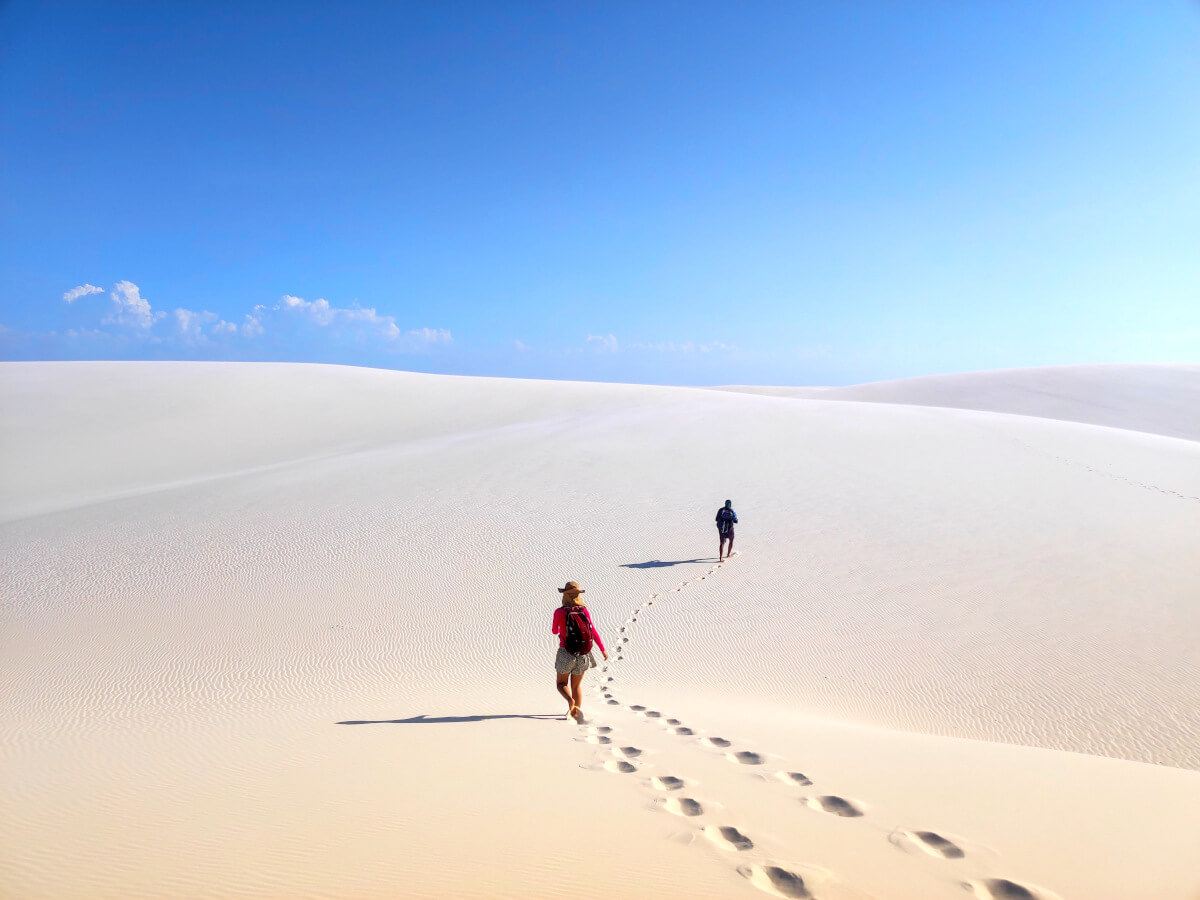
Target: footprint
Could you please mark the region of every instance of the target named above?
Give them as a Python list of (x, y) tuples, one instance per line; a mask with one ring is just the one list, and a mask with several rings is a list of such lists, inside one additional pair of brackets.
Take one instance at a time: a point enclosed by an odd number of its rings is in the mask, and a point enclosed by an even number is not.
[(644, 715), (648, 718), (661, 718), (662, 715), (661, 712), (655, 711), (647, 711)]
[(694, 731), (690, 728), (681, 726), (673, 729), (673, 733), (677, 735), (690, 736), (694, 734)]
[(672, 718), (666, 720), (667, 725), (677, 726), (681, 724), (680, 720)]
[(604, 763), (604, 768), (608, 771), (616, 773), (628, 774), (637, 771), (636, 767), (628, 761), (622, 760), (609, 760)]
[(786, 783), (795, 784), (801, 786), (808, 786), (812, 784), (812, 781), (802, 773), (796, 772), (789, 772), (779, 771), (775, 776)]
[(588, 729), (590, 733), (599, 735), (610, 734), (613, 730), (611, 726), (590, 726)]
[(976, 881), (965, 882), (963, 886), (971, 891), (978, 900), (1048, 900), (1054, 895), (1002, 878), (987, 878)]
[(810, 900), (813, 896), (806, 886), (802, 876), (777, 866), (740, 866), (737, 871), (759, 889), (771, 894), (791, 900)]
[(732, 742), (720, 737), (715, 737), (713, 738), (705, 738), (702, 742), (710, 747), (721, 748), (726, 748), (731, 746)]
[(619, 701), (618, 701), (614, 699), (610, 699), (606, 701), (607, 705), (619, 705)]
[(685, 786), (685, 780), (674, 776), (656, 776), (651, 779), (651, 786), (660, 791), (673, 791), (681, 789)]
[(632, 711), (637, 712), (641, 712), (646, 710), (646, 707), (639, 705), (633, 705), (628, 708)]
[(729, 826), (708, 825), (704, 827), (703, 831), (706, 837), (715, 844), (723, 849), (734, 851), (747, 851), (754, 847), (753, 842), (736, 828)]
[(626, 643), (630, 642), (628, 637), (624, 637), (621, 639), (621, 643)]
[(864, 814), (861, 808), (853, 802), (844, 798), (834, 795), (804, 798), (803, 803), (811, 808), (841, 817), (859, 817)]
[(889, 837), (893, 844), (904, 849), (911, 847), (942, 859), (962, 859), (965, 855), (963, 849), (950, 840), (934, 832), (928, 831), (916, 831), (898, 830)]
[(641, 756), (643, 752), (642, 749), (631, 746), (627, 746), (625, 747), (615, 748), (613, 752), (628, 759), (634, 759)]
[(739, 751), (727, 755), (727, 758), (744, 765), (762, 765), (765, 761), (760, 754), (750, 751)]
[(588, 743), (602, 745), (606, 745), (611, 744), (612, 739), (603, 735), (589, 735), (586, 739)]
[(671, 798), (666, 801), (665, 808), (670, 812), (676, 815), (687, 817), (695, 817), (703, 814), (703, 809), (700, 803), (694, 799), (685, 797), (679, 798)]

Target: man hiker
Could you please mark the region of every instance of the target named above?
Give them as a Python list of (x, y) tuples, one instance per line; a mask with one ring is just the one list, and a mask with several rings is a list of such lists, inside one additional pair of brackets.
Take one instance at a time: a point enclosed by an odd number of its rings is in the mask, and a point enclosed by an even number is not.
[(716, 520), (719, 536), (719, 563), (725, 559), (725, 542), (728, 541), (728, 555), (731, 556), (733, 551), (734, 531), (734, 526), (738, 521), (737, 516), (731, 505), (731, 500), (726, 500), (724, 506), (717, 511)]

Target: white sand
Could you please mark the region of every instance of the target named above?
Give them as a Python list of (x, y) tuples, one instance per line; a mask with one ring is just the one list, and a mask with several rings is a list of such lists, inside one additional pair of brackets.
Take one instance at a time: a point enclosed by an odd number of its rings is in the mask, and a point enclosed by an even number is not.
[(1124, 364), (1043, 367), (975, 372), (903, 379), (842, 387), (790, 387), (734, 386), (717, 389), (791, 398), (880, 402), (1002, 412), (1073, 421), (1200, 441), (1200, 365)]
[[(1200, 443), (1143, 432), (1187, 433), (1197, 422), (1147, 391), (1124, 427), (928, 406), (767, 397), (695, 389), (455, 378), (322, 366), (155, 363), (2, 364), (3, 711), (0, 734), (0, 896), (20, 898), (237, 897), (708, 897), (929, 898), (1196, 899), (1200, 894), (1200, 552)], [(566, 723), (552, 685), (550, 615), (565, 580), (578, 579), (615, 660), (585, 679), (592, 728)], [(716, 568), (713, 512), (728, 495), (740, 513), (737, 558)], [(1194, 392), (1196, 366), (1162, 372)], [(1080, 405), (1103, 406), (1106, 387)]]

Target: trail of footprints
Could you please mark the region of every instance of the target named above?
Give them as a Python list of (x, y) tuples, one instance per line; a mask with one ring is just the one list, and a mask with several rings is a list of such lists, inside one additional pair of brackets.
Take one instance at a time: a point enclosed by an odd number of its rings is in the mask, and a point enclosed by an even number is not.
[[(716, 735), (698, 738), (697, 731), (680, 720), (634, 703), (625, 707), (628, 711), (663, 725), (668, 732), (679, 737), (697, 739), (701, 746), (721, 753), (732, 765), (765, 766), (767, 758), (756, 751), (736, 749), (732, 741)], [(802, 874), (776, 865), (764, 863), (738, 866), (737, 871), (752, 885), (767, 894), (797, 900), (820, 900)], [(925, 854), (939, 860), (964, 860), (966, 851), (948, 837), (929, 830), (907, 830), (896, 828), (887, 837), (893, 845), (907, 852)], [(677, 775), (655, 774), (648, 779), (648, 787), (665, 797), (660, 803), (665, 812), (687, 819), (699, 819), (708, 812), (700, 801), (684, 793), (689, 781)], [(642, 748), (631, 746), (613, 746), (615, 733), (612, 725), (588, 725), (586, 742), (607, 747), (612, 757), (603, 763), (604, 770), (618, 774), (636, 774), (647, 766)], [(1058, 900), (1057, 896), (1042, 889), (1001, 878), (983, 878), (959, 883), (978, 900)], [(862, 818), (867, 814), (863, 803), (843, 796), (815, 792), (798, 798), (806, 808), (835, 817), (850, 819)], [(754, 840), (734, 826), (716, 823), (701, 824), (699, 833), (713, 845), (734, 855), (755, 849)], [(654, 593), (636, 609), (622, 627), (616, 660), (622, 660), (638, 615), (664, 595)], [(610, 707), (623, 705), (613, 692), (614, 677), (609, 673), (612, 662), (601, 667), (602, 680), (596, 689)], [(782, 770), (773, 773), (776, 781), (793, 788), (813, 788), (814, 782), (802, 772)], [(705, 580), (723, 566), (719, 563), (694, 580)], [(683, 582), (665, 593), (677, 593), (692, 582)]]

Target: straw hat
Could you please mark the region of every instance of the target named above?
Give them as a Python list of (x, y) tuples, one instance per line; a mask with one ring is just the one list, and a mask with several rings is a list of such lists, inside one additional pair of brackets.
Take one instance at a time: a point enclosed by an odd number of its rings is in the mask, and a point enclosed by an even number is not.
[(559, 593), (575, 595), (585, 593), (585, 591), (579, 587), (578, 583), (574, 581), (568, 581), (565, 587), (557, 589)]

